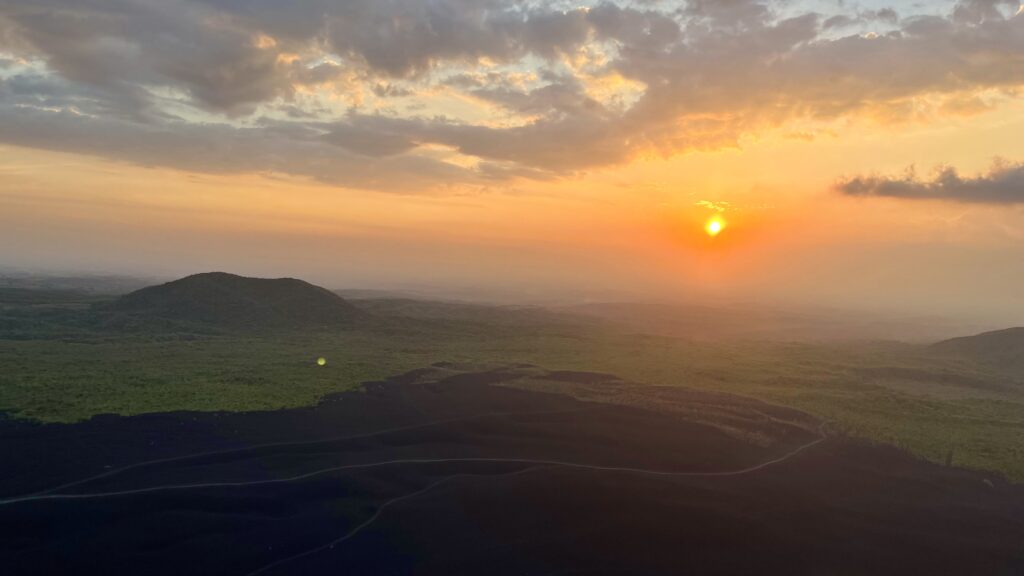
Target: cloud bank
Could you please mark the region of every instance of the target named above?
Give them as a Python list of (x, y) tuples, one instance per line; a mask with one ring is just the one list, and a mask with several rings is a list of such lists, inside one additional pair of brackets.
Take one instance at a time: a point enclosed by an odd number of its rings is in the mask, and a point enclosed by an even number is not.
[(999, 160), (987, 173), (971, 177), (963, 177), (952, 167), (940, 167), (932, 179), (921, 180), (912, 169), (902, 177), (860, 176), (842, 181), (835, 187), (842, 193), (852, 196), (874, 196), (911, 199), (936, 199), (970, 203), (1015, 204), (1024, 203), (1024, 164), (1014, 164)]
[(442, 0), (55, 0), (0, 0), (0, 143), (86, 153), (132, 163), (214, 173), (277, 172), (360, 188), (409, 191), (441, 185), (482, 185), (518, 178), (555, 178), (628, 161), (637, 156), (734, 146), (742, 136), (801, 121), (826, 122), (860, 114), (899, 117), (925, 100), (955, 105), (979, 90), (1013, 91), (1024, 84), (1024, 19), (1015, 0), (963, 0), (946, 14), (903, 14), (897, 9), (833, 13), (801, 12), (793, 2), (691, 0), (682, 4), (605, 2), (569, 9), (554, 1)]

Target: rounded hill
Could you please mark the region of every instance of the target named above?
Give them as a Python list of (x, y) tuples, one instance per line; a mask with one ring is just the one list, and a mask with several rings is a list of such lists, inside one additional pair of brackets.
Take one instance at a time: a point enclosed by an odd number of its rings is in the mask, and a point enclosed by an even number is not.
[(296, 328), (325, 327), (345, 325), (362, 316), (361, 312), (337, 295), (321, 287), (293, 278), (267, 279), (245, 277), (222, 272), (213, 272), (194, 275), (160, 285), (144, 288), (121, 297), (109, 305), (108, 311), (181, 322), (198, 323), (237, 328)]
[(1016, 372), (1024, 373), (1024, 327), (1017, 327), (1008, 329), (984, 333), (972, 336), (950, 339), (933, 345), (931, 349), (942, 353), (966, 357), (987, 363), (995, 367)]

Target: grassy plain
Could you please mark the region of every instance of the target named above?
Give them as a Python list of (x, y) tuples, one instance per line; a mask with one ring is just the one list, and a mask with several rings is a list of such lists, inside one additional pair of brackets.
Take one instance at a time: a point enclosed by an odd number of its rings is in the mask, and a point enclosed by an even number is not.
[[(895, 343), (826, 344), (761, 342), (710, 342), (637, 334), (625, 327), (527, 309), (508, 309), (377, 300), (356, 303), (383, 320), (379, 327), (353, 330), (243, 334), (204, 330), (153, 331), (141, 326), (97, 327), (86, 320), (88, 304), (61, 298), (51, 306), (10, 302), (0, 309), (0, 410), (17, 417), (56, 422), (78, 421), (102, 413), (133, 414), (173, 410), (236, 411), (285, 408), (312, 404), (324, 395), (441, 361), (489, 365), (530, 362), (547, 368), (609, 372), (627, 380), (654, 385), (681, 386), (735, 393), (797, 408), (829, 421), (852, 435), (898, 445), (929, 460), (1000, 472), (1024, 482), (1024, 383), (964, 361), (942, 358), (922, 347)], [(328, 360), (325, 367), (315, 365), (321, 355)]]

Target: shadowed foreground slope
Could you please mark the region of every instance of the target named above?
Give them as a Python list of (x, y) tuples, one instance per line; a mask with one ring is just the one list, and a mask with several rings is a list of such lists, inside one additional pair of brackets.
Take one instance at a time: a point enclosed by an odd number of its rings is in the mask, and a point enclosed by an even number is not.
[[(312, 408), (240, 414), (181, 413), (97, 418), (77, 425), (47, 425), (11, 420), (0, 425), (4, 462), (17, 472), (0, 480), (0, 562), (10, 574), (91, 573), (202, 574), (683, 574), (1016, 574), (1023, 567), (1024, 495), (1019, 487), (980, 474), (926, 464), (893, 449), (820, 436), (804, 415), (753, 401), (679, 389), (676, 406), (692, 401), (730, 415), (729, 426), (690, 421), (684, 411), (588, 402), (495, 384), (513, 384), (537, 372), (509, 369), (479, 373), (427, 370), (367, 386), (365, 391), (337, 395)], [(749, 444), (731, 431), (769, 422), (761, 445)], [(545, 378), (576, 378), (563, 372)]]

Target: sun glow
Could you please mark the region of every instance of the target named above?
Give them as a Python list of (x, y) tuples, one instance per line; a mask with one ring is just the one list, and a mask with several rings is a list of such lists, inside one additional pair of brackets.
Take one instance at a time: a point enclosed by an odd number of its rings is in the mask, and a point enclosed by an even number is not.
[(725, 221), (718, 217), (714, 217), (705, 223), (705, 230), (708, 235), (712, 237), (718, 236), (723, 231), (726, 226)]

